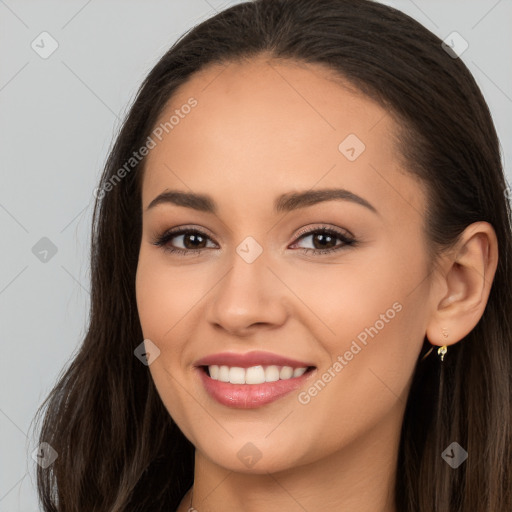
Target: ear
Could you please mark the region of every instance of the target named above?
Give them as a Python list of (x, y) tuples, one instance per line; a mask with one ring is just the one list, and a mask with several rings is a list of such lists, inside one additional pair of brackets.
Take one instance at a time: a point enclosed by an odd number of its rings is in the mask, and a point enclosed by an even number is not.
[(498, 246), (496, 234), (491, 224), (481, 221), (472, 224), (465, 229), (454, 249), (447, 256), (442, 256), (439, 262), (431, 297), (432, 313), (427, 325), (426, 336), (432, 345), (450, 345), (459, 341), (474, 328), (482, 316), (487, 303), (498, 262)]

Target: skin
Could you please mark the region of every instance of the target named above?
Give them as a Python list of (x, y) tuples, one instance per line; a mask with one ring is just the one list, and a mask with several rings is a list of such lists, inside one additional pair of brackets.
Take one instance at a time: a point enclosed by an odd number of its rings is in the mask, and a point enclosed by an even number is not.
[[(259, 58), (207, 68), (193, 76), (171, 99), (161, 117), (165, 121), (193, 95), (199, 103), (148, 155), (142, 187), (143, 228), (136, 282), (137, 305), (144, 336), (162, 351), (149, 368), (166, 409), (196, 448), (193, 506), (197, 511), (278, 511), (357, 510), (361, 512), (395, 512), (393, 493), (400, 429), (412, 375), (426, 335), (433, 345), (450, 345), (462, 339), (479, 321), (486, 305), (498, 258), (496, 234), (487, 222), (469, 225), (456, 246), (429, 273), (428, 246), (422, 227), (426, 203), (423, 185), (405, 172), (391, 138), (397, 127), (391, 116), (372, 100), (344, 86), (321, 66)], [(264, 350), (314, 364), (317, 368), (313, 382), (333, 365), (363, 330), (371, 326), (397, 302), (402, 308), (323, 389), (306, 404), (298, 403), (298, 391), (267, 405), (250, 410), (228, 408), (209, 398), (194, 369), (195, 360), (218, 352)], [(287, 213), (273, 213), (273, 199), (283, 193), (331, 187), (345, 188), (369, 201), (379, 213), (352, 202), (331, 200)], [(208, 237), (199, 255), (175, 255), (151, 243), (167, 229), (187, 225), (202, 230)], [(300, 228), (316, 229), (322, 225), (352, 234), (358, 243), (329, 254), (303, 254), (302, 248), (321, 249), (314, 236), (297, 237)], [(150, 201), (167, 189), (209, 194), (219, 206), (218, 214), (201, 212), (182, 206), (164, 203), (147, 210)], [(356, 134), (367, 148), (351, 162), (337, 148), (348, 134)], [(253, 237), (264, 250), (250, 265), (235, 250), (248, 235)], [(236, 454), (249, 441), (257, 447), (262, 458), (249, 469)], [(170, 243), (179, 248), (193, 248), (190, 237), (176, 236)], [(177, 510), (189, 510), (190, 491)], [(343, 244), (336, 237), (328, 247)]]

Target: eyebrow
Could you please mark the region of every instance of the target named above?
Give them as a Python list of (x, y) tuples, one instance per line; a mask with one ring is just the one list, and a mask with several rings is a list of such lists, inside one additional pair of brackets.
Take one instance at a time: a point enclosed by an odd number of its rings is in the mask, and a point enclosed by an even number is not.
[[(362, 206), (377, 214), (379, 214), (376, 208), (365, 199), (345, 189), (327, 189), (311, 190), (300, 192), (291, 192), (280, 195), (274, 202), (274, 209), (276, 213), (287, 212), (317, 204), (325, 201), (338, 200), (353, 202)], [(146, 211), (159, 205), (168, 203), (197, 210), (203, 212), (217, 214), (218, 208), (214, 200), (209, 195), (173, 190), (167, 190), (162, 193), (153, 199), (146, 209)]]

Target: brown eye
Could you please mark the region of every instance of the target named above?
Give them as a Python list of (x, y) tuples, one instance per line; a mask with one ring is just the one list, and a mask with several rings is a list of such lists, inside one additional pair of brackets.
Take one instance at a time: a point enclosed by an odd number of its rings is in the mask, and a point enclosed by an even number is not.
[[(298, 241), (307, 239), (311, 237), (313, 248), (303, 248), (303, 253), (306, 254), (310, 252), (322, 254), (328, 253), (340, 250), (350, 246), (354, 246), (356, 242), (354, 238), (350, 237), (343, 233), (337, 231), (332, 228), (322, 227), (305, 232), (302, 233), (298, 240)], [(337, 239), (341, 241), (341, 243), (337, 243)], [(298, 243), (297, 241), (294, 245)]]
[[(201, 235), (194, 232), (190, 232), (187, 234), (181, 235), (183, 238), (183, 243), (187, 249), (191, 249), (204, 248), (205, 244), (206, 238)], [(189, 244), (190, 241), (190, 246)]]
[[(152, 244), (159, 246), (164, 250), (171, 253), (188, 254), (199, 254), (202, 250), (207, 248), (206, 244), (210, 237), (204, 233), (196, 229), (183, 229), (172, 231), (168, 231), (164, 233), (155, 240)], [(181, 242), (177, 242), (183, 245), (183, 248), (175, 247), (176, 242), (171, 243), (174, 239), (178, 240), (181, 239)]]
[[(203, 250), (208, 249), (208, 242), (212, 239), (202, 231), (195, 229), (180, 228), (182, 229), (165, 232), (156, 239), (153, 244), (160, 247), (167, 252), (183, 255), (199, 255)], [(356, 240), (349, 236), (332, 228), (323, 227), (303, 232), (297, 240), (294, 245), (297, 245), (299, 241), (311, 238), (313, 244), (313, 248), (302, 248), (303, 253), (324, 254), (341, 250), (356, 244)], [(176, 248), (176, 244), (183, 246)]]

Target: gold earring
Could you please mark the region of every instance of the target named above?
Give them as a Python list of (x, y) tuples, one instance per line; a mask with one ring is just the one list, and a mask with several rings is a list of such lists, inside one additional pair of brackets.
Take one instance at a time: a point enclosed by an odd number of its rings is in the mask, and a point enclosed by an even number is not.
[[(448, 346), (444, 345), (440, 347), (439, 347), (437, 352), (440, 357), (441, 361), (444, 361), (444, 356), (447, 352), (447, 347)], [(434, 346), (430, 346), (432, 347), (425, 353), (421, 359), (421, 361), (422, 361), (427, 358), (434, 348)], [(445, 328), (442, 329), (442, 334), (444, 338), (448, 338), (448, 330)]]
[[(440, 355), (441, 361), (444, 361), (444, 357), (447, 352), (447, 347), (445, 344), (438, 349), (438, 355)], [(442, 329), (442, 334), (444, 338), (447, 338), (448, 336), (448, 330), (445, 328)]]

